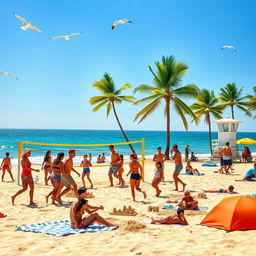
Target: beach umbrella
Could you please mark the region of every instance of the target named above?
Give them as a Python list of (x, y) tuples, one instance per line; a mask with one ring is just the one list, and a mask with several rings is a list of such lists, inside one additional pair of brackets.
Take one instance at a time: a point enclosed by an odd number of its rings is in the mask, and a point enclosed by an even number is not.
[(242, 138), (244, 139), (237, 140), (236, 143), (239, 144), (254, 145), (256, 145), (256, 141), (252, 139), (248, 138)]
[(256, 198), (249, 196), (233, 196), (224, 199), (210, 211), (200, 224), (211, 227), (222, 229), (229, 231), (242, 230), (256, 230)]

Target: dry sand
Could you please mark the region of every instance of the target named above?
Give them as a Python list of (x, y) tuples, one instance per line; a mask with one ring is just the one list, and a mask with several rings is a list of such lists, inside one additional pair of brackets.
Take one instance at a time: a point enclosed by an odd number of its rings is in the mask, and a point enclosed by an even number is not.
[[(189, 226), (182, 226), (144, 225), (144, 221), (152, 217), (164, 216), (174, 214), (174, 210), (162, 210), (158, 213), (146, 212), (149, 205), (162, 207), (167, 199), (181, 199), (183, 193), (171, 191), (174, 186), (172, 182), (173, 163), (167, 163), (165, 174), (167, 182), (161, 183), (160, 187), (162, 191), (161, 198), (156, 198), (154, 189), (150, 185), (154, 168), (152, 162), (147, 162), (145, 170), (145, 182), (140, 186), (148, 193), (148, 197), (145, 201), (141, 194), (137, 193), (137, 203), (131, 200), (130, 188), (109, 187), (106, 167), (92, 168), (91, 176), (96, 189), (91, 190), (96, 197), (90, 200), (91, 205), (104, 205), (105, 210), (99, 212), (104, 217), (120, 226), (119, 230), (99, 233), (87, 233), (72, 235), (64, 237), (56, 237), (44, 234), (17, 231), (15, 226), (19, 225), (68, 219), (71, 198), (64, 196), (65, 205), (57, 207), (52, 205), (45, 205), (45, 195), (51, 190), (51, 186), (43, 186), (43, 173), (39, 174), (40, 179), (39, 184), (35, 185), (35, 194), (34, 201), (38, 203), (38, 208), (28, 208), (28, 191), (16, 198), (16, 205), (12, 207), (10, 198), (20, 187), (13, 183), (5, 182), (0, 184), (1, 193), (0, 210), (9, 216), (4, 219), (0, 219), (0, 255), (81, 255), (122, 255), (126, 256), (133, 255), (154, 255), (179, 256), (192, 255), (203, 256), (207, 255), (230, 256), (243, 255), (252, 256), (256, 255), (256, 246), (254, 240), (256, 231), (239, 231), (227, 233), (225, 231), (198, 225), (210, 209), (228, 195), (209, 194), (207, 199), (199, 199), (199, 207), (208, 207), (208, 211), (185, 211)], [(226, 188), (231, 184), (235, 185), (235, 190), (244, 195), (256, 192), (255, 183), (245, 182), (234, 182), (235, 179), (239, 179), (251, 164), (235, 164), (235, 173), (229, 176), (212, 173), (218, 168), (212, 167), (201, 167), (200, 163), (192, 164), (207, 175), (200, 177), (180, 176), (188, 184), (187, 188), (197, 192), (191, 194), (196, 196), (201, 189), (211, 189)], [(112, 216), (108, 214), (114, 207), (120, 208), (124, 205), (130, 205), (136, 209), (138, 213), (136, 217), (120, 216)], [(80, 186), (82, 181), (74, 174), (76, 180)], [(125, 174), (129, 170), (125, 164)], [(10, 180), (7, 173), (6, 180)], [(129, 180), (125, 177), (127, 185)], [(16, 170), (13, 171), (16, 177)]]

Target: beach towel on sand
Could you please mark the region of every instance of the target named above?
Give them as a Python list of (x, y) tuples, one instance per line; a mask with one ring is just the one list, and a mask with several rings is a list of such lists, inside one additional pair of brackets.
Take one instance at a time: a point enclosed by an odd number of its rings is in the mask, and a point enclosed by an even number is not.
[(63, 220), (59, 221), (56, 221), (48, 223), (41, 223), (26, 225), (20, 226), (16, 226), (17, 230), (24, 231), (29, 231), (39, 233), (43, 233), (55, 236), (63, 236), (73, 234), (88, 232), (98, 232), (109, 231), (114, 230), (118, 228), (117, 226), (111, 227), (107, 227), (102, 225), (96, 224), (92, 224), (86, 228), (76, 229), (71, 228), (70, 225), (70, 221), (68, 220)]
[(206, 174), (204, 173), (194, 173), (196, 174), (188, 173), (180, 173), (180, 175), (184, 175), (195, 176), (202, 176)]
[[(178, 205), (169, 204), (164, 206), (163, 205), (162, 209), (167, 210), (177, 210), (179, 208)], [(200, 207), (196, 210), (192, 210), (195, 211), (204, 211), (208, 210), (208, 207)]]

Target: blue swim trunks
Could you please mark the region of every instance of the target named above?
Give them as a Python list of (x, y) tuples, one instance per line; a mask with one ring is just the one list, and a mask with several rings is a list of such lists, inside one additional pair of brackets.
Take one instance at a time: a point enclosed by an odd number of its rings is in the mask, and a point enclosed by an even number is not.
[(109, 167), (109, 173), (116, 175), (117, 175), (118, 171), (118, 165), (113, 165)]
[(83, 171), (83, 173), (90, 173), (90, 168), (84, 168)]
[(175, 168), (175, 172), (176, 172), (180, 173), (183, 168), (183, 164), (179, 164), (181, 165), (176, 165)]

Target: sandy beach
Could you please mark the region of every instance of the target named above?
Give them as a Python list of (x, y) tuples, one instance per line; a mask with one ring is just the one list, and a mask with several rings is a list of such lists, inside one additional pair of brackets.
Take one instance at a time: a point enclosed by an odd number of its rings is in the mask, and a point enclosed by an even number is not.
[[(88, 191), (93, 192), (95, 198), (89, 200), (91, 205), (103, 204), (106, 209), (99, 214), (121, 227), (117, 230), (99, 233), (87, 233), (58, 237), (37, 233), (17, 231), (15, 226), (40, 222), (48, 222), (58, 220), (64, 220), (69, 218), (69, 208), (72, 201), (71, 197), (64, 197), (64, 206), (45, 205), (45, 195), (51, 190), (51, 186), (43, 186), (43, 172), (39, 173), (40, 181), (35, 186), (35, 200), (38, 204), (37, 208), (28, 208), (28, 191), (16, 199), (15, 206), (11, 205), (10, 197), (19, 189), (18, 185), (11, 183), (7, 175), (6, 182), (0, 184), (1, 193), (0, 210), (9, 216), (0, 220), (0, 255), (54, 255), (58, 254), (65, 255), (144, 255), (191, 255), (203, 256), (208, 255), (228, 256), (233, 255), (255, 255), (255, 247), (252, 238), (256, 235), (256, 231), (239, 231), (227, 233), (225, 231), (198, 225), (210, 209), (228, 195), (208, 194), (208, 199), (198, 199), (200, 207), (209, 207), (204, 211), (185, 211), (189, 226), (169, 226), (144, 224), (145, 220), (155, 217), (166, 216), (174, 213), (174, 210), (162, 210), (158, 213), (152, 213), (147, 210), (149, 205), (163, 207), (167, 199), (181, 199), (183, 194), (179, 192), (172, 191), (173, 187), (172, 179), (173, 163), (168, 161), (165, 172), (166, 182), (160, 183), (160, 189), (163, 191), (159, 199), (154, 196), (155, 192), (150, 185), (155, 165), (150, 161), (146, 161), (145, 170), (145, 181), (141, 187), (148, 193), (148, 198), (144, 200), (141, 194), (137, 194), (137, 202), (131, 201), (130, 187), (121, 188), (117, 186), (109, 187), (107, 172), (107, 167), (92, 168), (92, 178), (94, 182), (95, 189)], [(198, 192), (202, 189), (211, 189), (226, 188), (232, 184), (239, 193), (243, 195), (255, 193), (255, 184), (248, 182), (237, 182), (233, 180), (241, 178), (243, 173), (252, 165), (240, 163), (234, 165), (235, 173), (229, 176), (212, 173), (218, 167), (202, 167), (200, 162), (192, 164), (207, 175), (199, 177), (180, 176), (187, 184), (188, 189), (195, 191), (192, 195), (197, 197)], [(113, 216), (109, 214), (114, 207), (122, 209), (123, 205), (134, 207), (138, 213), (136, 217), (122, 216)], [(81, 180), (74, 174), (77, 183), (81, 186)], [(125, 174), (129, 171), (125, 165)], [(125, 177), (127, 185), (129, 178)], [(17, 173), (14, 168), (15, 179)]]

